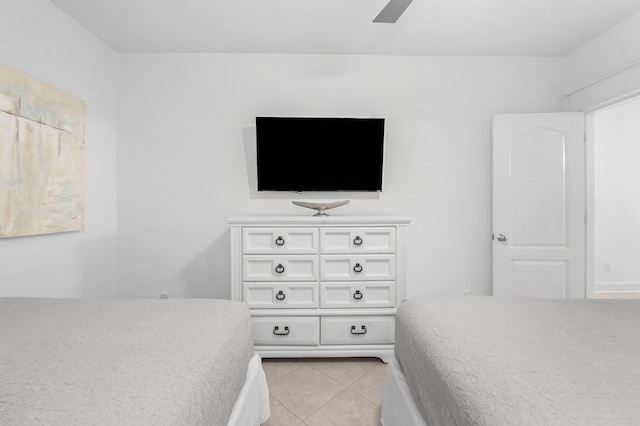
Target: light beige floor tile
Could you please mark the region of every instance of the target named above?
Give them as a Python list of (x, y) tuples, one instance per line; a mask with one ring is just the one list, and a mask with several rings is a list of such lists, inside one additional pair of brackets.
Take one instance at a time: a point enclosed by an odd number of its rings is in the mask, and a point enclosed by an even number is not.
[(624, 294), (612, 293), (608, 293), (610, 294), (602, 295), (606, 298), (611, 299), (615, 299), (624, 298), (627, 296)]
[(633, 299), (640, 298), (640, 292), (601, 292), (593, 294), (596, 299)]
[(387, 365), (382, 363), (377, 365), (363, 376), (351, 385), (350, 384), (349, 389), (366, 398), (371, 402), (380, 406), (382, 405), (383, 386), (386, 373)]
[(363, 397), (348, 389), (346, 389), (319, 409), (305, 420), (306, 425), (311, 426), (327, 426), (331, 425), (344, 426), (380, 426), (381, 407), (369, 401)]
[(334, 359), (318, 360), (308, 364), (313, 368), (325, 374), (339, 382), (345, 385), (350, 385), (363, 376), (377, 365), (382, 363), (379, 359), (355, 358), (332, 358)]
[(305, 361), (300, 359), (263, 359), (262, 363), (266, 378), (269, 385), (274, 384), (278, 380), (288, 374), (305, 365)]
[(629, 298), (636, 299), (640, 298), (640, 292), (628, 292), (630, 293), (626, 293), (628, 299)]
[(278, 401), (275, 398), (271, 397), (270, 402), (271, 415), (267, 422), (261, 426), (300, 426), (304, 424), (300, 419), (288, 410)]
[(270, 394), (280, 402), (285, 407), (297, 416), (303, 420), (334, 397), (346, 387), (335, 380), (306, 364), (301, 367), (277, 380), (273, 385), (269, 383)]
[(614, 294), (610, 293), (595, 293), (594, 296), (597, 299), (609, 299), (617, 297)]

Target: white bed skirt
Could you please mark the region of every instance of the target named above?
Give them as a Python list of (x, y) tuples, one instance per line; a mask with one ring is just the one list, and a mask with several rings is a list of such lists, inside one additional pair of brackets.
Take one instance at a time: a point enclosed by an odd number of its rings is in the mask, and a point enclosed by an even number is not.
[(384, 386), (382, 412), (381, 417), (382, 425), (387, 426), (395, 426), (399, 425), (408, 426), (426, 426), (426, 425), (411, 395), (410, 390), (403, 372), (397, 360), (392, 356), (388, 363)]
[(267, 421), (270, 415), (269, 394), (266, 378), (262, 365), (262, 361), (260, 356), (255, 353), (249, 364), (245, 383), (235, 404), (227, 426), (257, 426)]

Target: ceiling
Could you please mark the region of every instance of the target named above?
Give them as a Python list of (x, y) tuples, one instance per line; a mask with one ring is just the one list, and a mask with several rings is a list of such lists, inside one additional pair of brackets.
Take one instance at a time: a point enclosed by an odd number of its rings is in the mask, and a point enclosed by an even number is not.
[(640, 10), (640, 0), (414, 0), (395, 24), (377, 23), (372, 22), (389, 0), (50, 0), (56, 5), (118, 52), (216, 52), (432, 55), (561, 56), (566, 54)]

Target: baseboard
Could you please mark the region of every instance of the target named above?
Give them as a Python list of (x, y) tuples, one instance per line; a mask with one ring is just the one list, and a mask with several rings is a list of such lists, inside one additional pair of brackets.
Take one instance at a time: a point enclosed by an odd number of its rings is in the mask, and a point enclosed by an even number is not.
[(640, 282), (600, 282), (594, 284), (594, 290), (597, 294), (597, 292), (640, 292)]

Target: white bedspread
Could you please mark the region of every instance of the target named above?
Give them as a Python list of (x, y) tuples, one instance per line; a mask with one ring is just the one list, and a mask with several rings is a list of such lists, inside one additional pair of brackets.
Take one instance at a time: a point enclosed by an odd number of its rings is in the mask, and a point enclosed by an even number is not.
[(248, 309), (241, 303), (222, 300), (201, 299), (141, 300), (73, 300), (20, 298), (16, 299), (0, 299), (0, 425), (28, 425), (35, 424), (58, 425), (226, 425), (236, 400), (244, 383), (248, 364), (253, 352)]
[(396, 356), (404, 372), (416, 404), (428, 426), (453, 425), (640, 425), (640, 300), (513, 300), (490, 297), (465, 297), (461, 298), (413, 300), (404, 302), (397, 312)]

